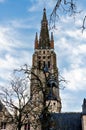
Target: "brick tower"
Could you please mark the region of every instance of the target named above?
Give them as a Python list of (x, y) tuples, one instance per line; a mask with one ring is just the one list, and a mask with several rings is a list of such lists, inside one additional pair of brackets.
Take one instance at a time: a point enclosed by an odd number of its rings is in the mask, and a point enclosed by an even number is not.
[[(54, 42), (53, 33), (51, 33), (51, 39), (49, 36), (48, 23), (46, 15), (46, 10), (44, 7), (43, 13), (43, 17), (41, 23), (41, 27), (39, 39), (38, 38), (37, 32), (36, 34), (34, 48), (34, 53), (32, 59), (33, 57), (32, 62), (32, 72), (39, 77), (41, 81), (43, 86), (41, 87), (46, 88), (47, 92), (46, 90), (46, 103), (50, 102), (50, 111), (55, 112), (61, 112), (61, 100), (59, 94), (59, 90), (58, 75), (58, 71), (56, 59), (56, 55), (54, 49)], [(31, 85), (31, 95), (35, 95), (33, 96), (34, 100), (40, 99), (41, 97), (41, 93), (38, 92), (38, 94), (35, 90), (36, 86), (38, 85), (37, 82), (38, 81), (32, 80)], [(46, 85), (46, 81), (44, 73), (44, 70), (47, 70), (48, 74), (49, 74), (48, 79), (50, 75), (50, 82), (53, 82), (53, 81), (51, 80), (56, 79), (56, 84), (57, 84), (56, 86), (58, 87), (52, 87), (52, 88), (48, 85)], [(55, 84), (53, 83), (52, 84), (55, 86)]]

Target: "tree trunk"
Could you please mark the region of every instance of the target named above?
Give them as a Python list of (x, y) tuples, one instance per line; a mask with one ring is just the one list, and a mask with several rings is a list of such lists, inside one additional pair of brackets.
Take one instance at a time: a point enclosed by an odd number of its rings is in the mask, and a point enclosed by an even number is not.
[(21, 124), (18, 124), (18, 125), (17, 129), (20, 130), (21, 130)]

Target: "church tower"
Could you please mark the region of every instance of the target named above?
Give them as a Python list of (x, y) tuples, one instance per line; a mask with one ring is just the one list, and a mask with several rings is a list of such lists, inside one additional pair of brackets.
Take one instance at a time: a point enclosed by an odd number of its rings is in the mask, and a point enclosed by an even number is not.
[[(36, 32), (34, 47), (34, 53), (32, 59), (32, 72), (39, 77), (41, 82), (42, 82), (42, 86), (44, 89), (45, 87), (47, 91), (46, 92), (46, 104), (50, 102), (50, 111), (55, 112), (61, 112), (61, 101), (59, 93), (59, 89), (58, 72), (56, 57), (56, 54), (54, 50), (54, 42), (53, 33), (51, 33), (51, 37), (49, 37), (48, 23), (46, 14), (46, 10), (44, 7), (43, 13), (43, 17), (41, 22), (41, 26), (40, 35), (38, 39), (38, 35)], [(33, 97), (37, 100), (37, 94), (39, 99), (41, 98), (41, 94), (39, 93), (40, 92), (36, 93), (35, 89), (38, 85), (37, 81), (33, 80), (31, 82), (31, 96), (34, 95)], [(45, 74), (46, 72), (46, 76)]]

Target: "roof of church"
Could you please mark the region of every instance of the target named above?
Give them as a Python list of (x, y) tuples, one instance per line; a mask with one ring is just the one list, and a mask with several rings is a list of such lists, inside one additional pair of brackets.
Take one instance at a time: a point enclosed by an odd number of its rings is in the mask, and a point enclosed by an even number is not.
[(81, 121), (82, 113), (54, 113), (53, 116), (54, 121), (55, 119), (56, 129), (57, 130), (82, 130), (81, 123)]

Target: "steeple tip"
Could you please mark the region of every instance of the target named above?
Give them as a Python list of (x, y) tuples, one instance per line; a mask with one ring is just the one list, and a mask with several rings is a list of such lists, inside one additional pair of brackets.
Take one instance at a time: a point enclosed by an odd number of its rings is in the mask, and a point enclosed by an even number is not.
[(46, 9), (44, 7), (43, 12), (43, 17), (41, 23), (41, 28), (39, 42), (39, 48), (46, 49), (46, 48), (50, 48), (50, 41), (48, 27), (48, 23), (46, 13)]
[(46, 12), (46, 8), (44, 8), (43, 11), (43, 21), (47, 21)]
[(46, 8), (44, 7), (43, 11), (46, 12)]

